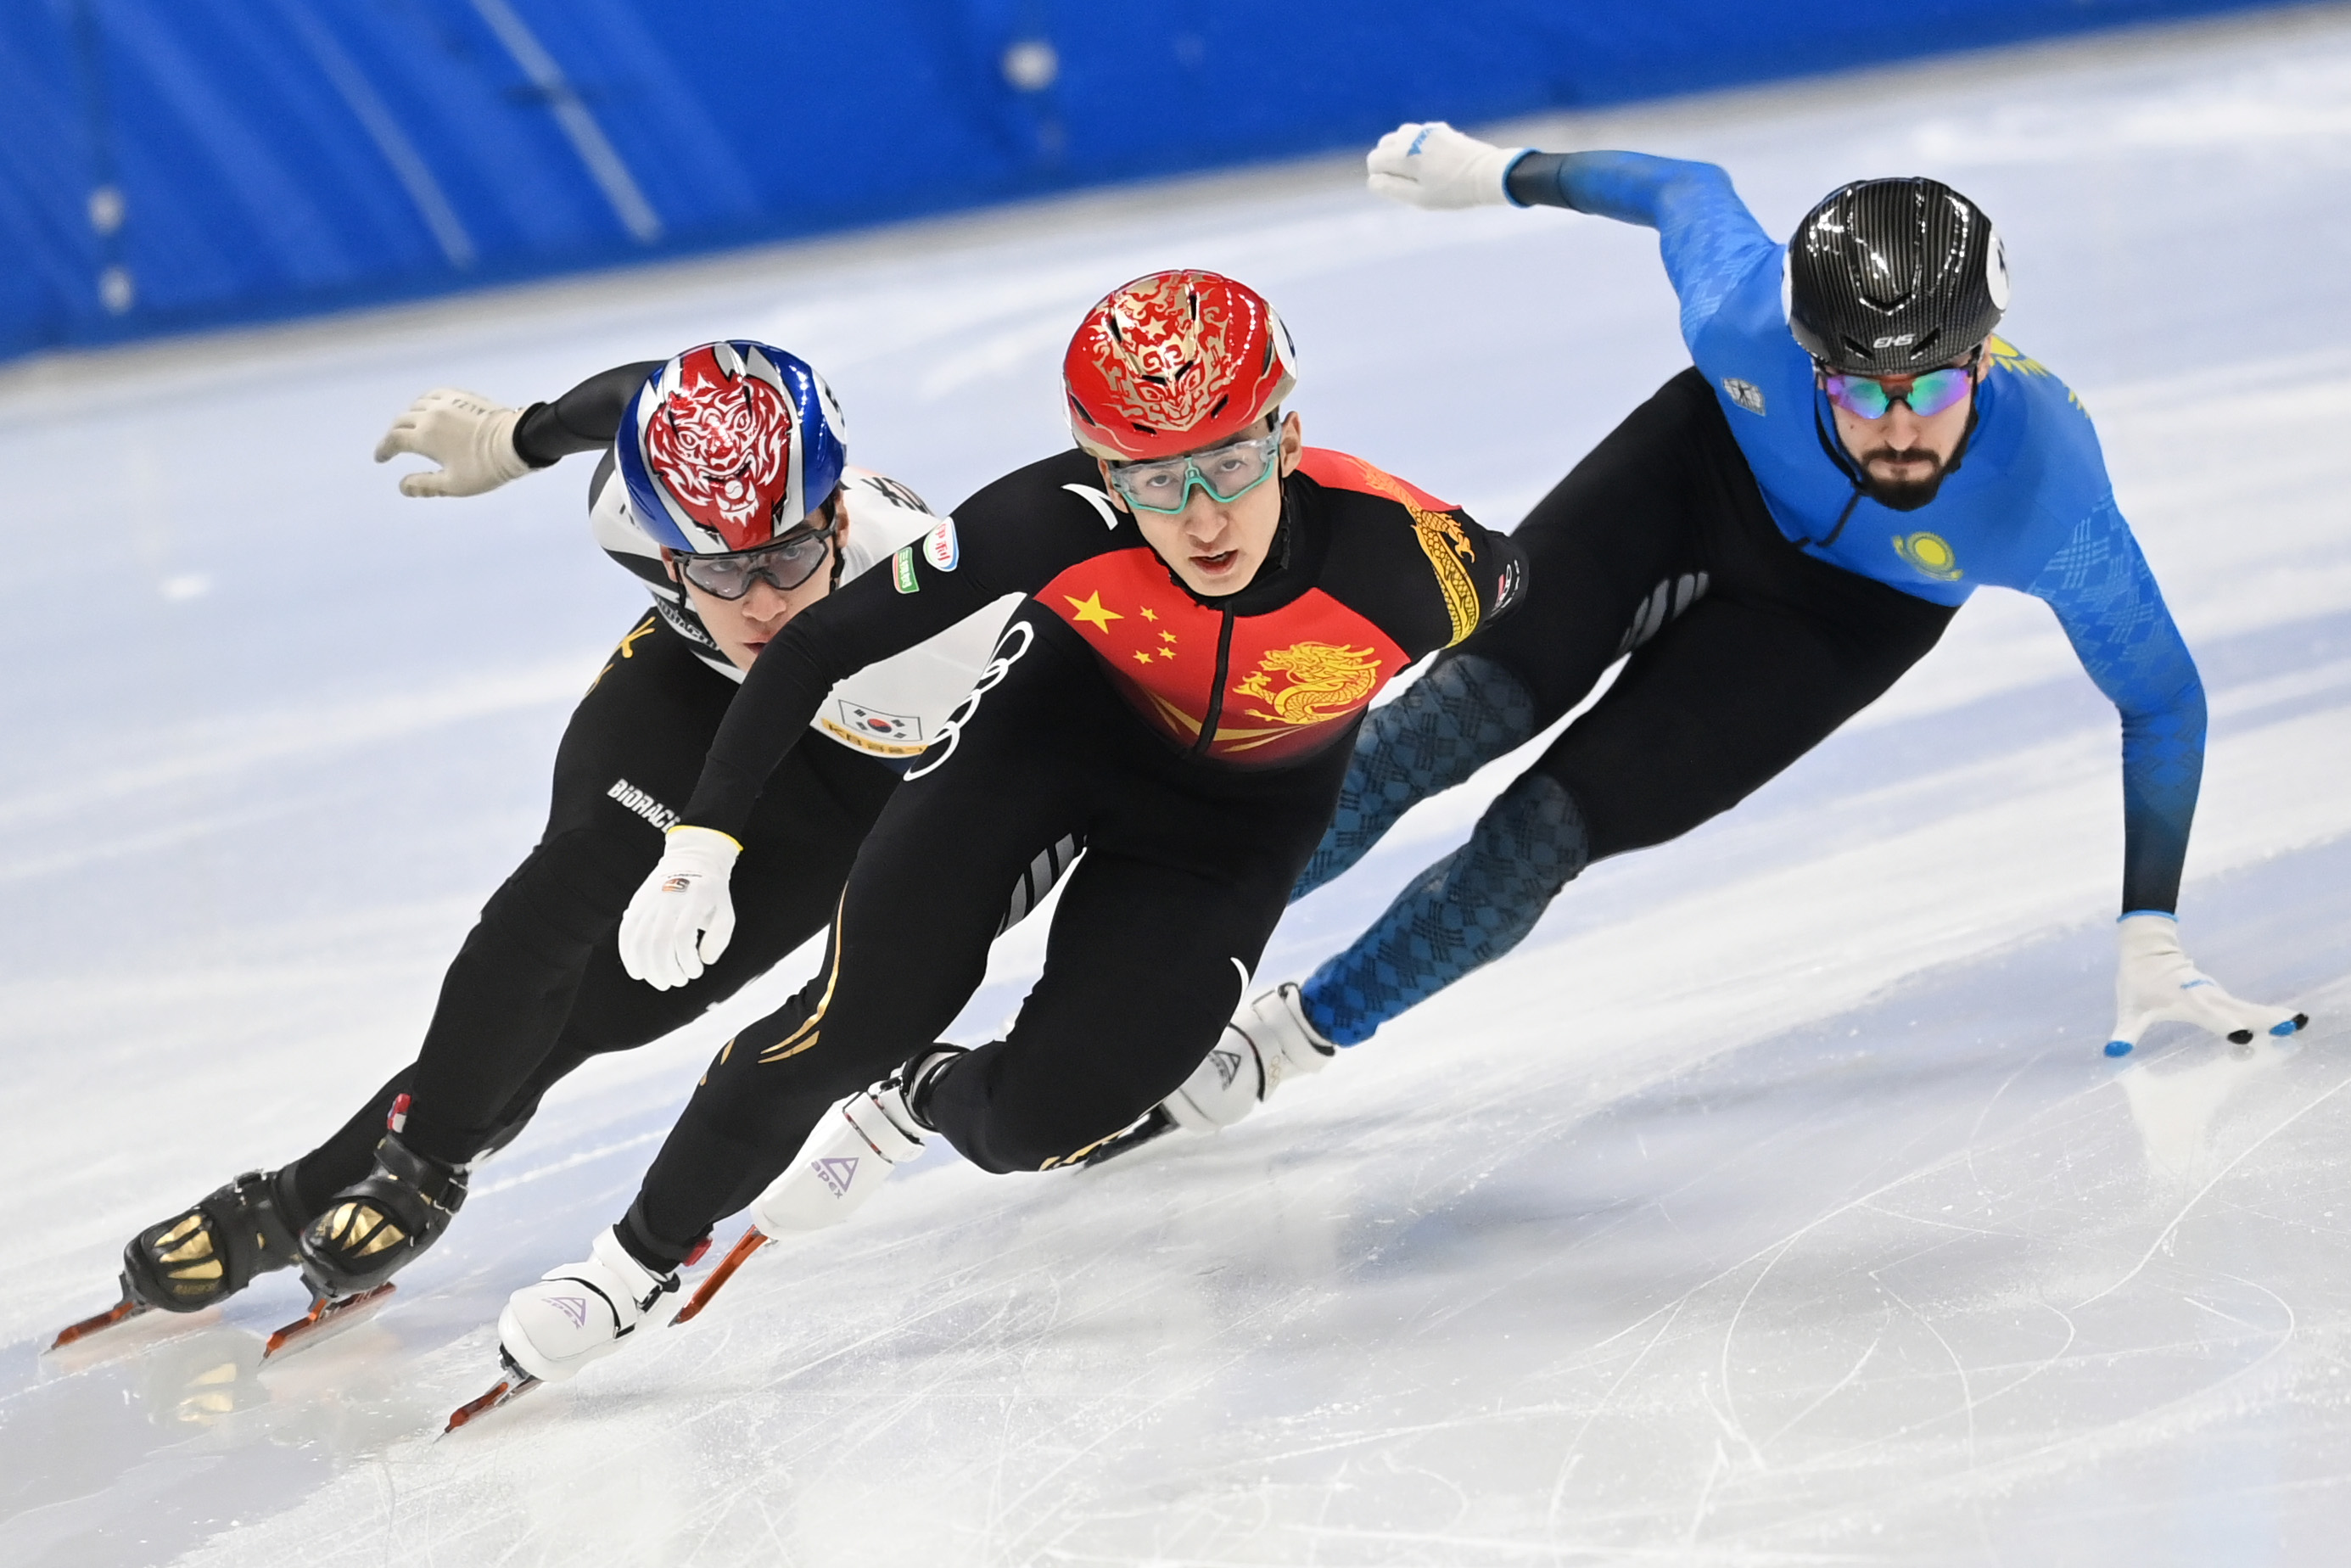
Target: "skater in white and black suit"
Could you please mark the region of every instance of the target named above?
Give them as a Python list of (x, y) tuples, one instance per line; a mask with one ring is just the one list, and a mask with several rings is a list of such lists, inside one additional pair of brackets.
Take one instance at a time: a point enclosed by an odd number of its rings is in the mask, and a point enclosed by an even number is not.
[(2047, 602), (2121, 722), (2125, 841), (2113, 1055), (2126, 1054), (2155, 1020), (2182, 1019), (2241, 1041), (2299, 1028), (2302, 1013), (2234, 998), (2189, 962), (2179, 941), (2175, 910), (2201, 771), (2206, 706), (2198, 672), (2112, 492), (2089, 414), (2050, 371), (1992, 333), (2009, 302), (2005, 254), (1990, 221), (1968, 198), (1931, 179), (1875, 179), (1844, 186), (1816, 205), (1784, 247), (1765, 235), (1719, 167), (1625, 152), (1547, 153), (1494, 147), (1437, 123), (1402, 126), (1368, 156), (1373, 190), (1419, 207), (1549, 204), (1656, 228), (1693, 364), (1629, 416), (1541, 502), (1516, 532), (1540, 589), (1526, 612), (1454, 650), (1363, 728), (1332, 827), (1292, 896), (1301, 896), (1351, 867), (1412, 804), (1462, 780), (1572, 711), (1621, 658), (1619, 677), (1485, 813), (1466, 845), (1426, 869), (1346, 951), (1242, 1009), (1226, 1043), (1141, 1132), (1229, 1124), (1271, 1087), (1257, 1058), (1323, 1060), (1522, 940), (1563, 886), (1593, 861), (1667, 841), (1735, 805), (1817, 745), (1928, 653), (1960, 604), (1984, 584), (2021, 591)]
[[(125, 1249), (122, 1308), (192, 1312), (222, 1301), (264, 1272), (298, 1264), (321, 1302), (380, 1286), (439, 1239), (465, 1197), (468, 1166), (517, 1134), (550, 1085), (597, 1054), (639, 1047), (693, 1020), (826, 926), (856, 851), (902, 776), (972, 683), (1010, 603), (986, 608), (830, 690), (810, 726), (822, 743), (795, 747), (742, 818), (733, 949), (686, 987), (656, 992), (622, 974), (613, 933), (631, 894), (654, 863), (745, 674), (795, 616), (939, 524), (911, 490), (885, 476), (847, 467), (841, 413), (820, 377), (795, 356), (756, 342), (705, 344), (669, 360), (621, 366), (521, 413), (455, 390), (425, 393), (391, 429), (376, 455), (423, 455), (444, 465), (402, 480), (409, 496), (475, 496), (575, 454), (605, 451), (589, 497), (595, 539), (652, 591), (654, 607), (625, 633), (571, 717), (556, 758), (549, 819), (539, 843), (489, 900), (447, 973), (416, 1060), (364, 1100), (345, 1125), (314, 1150), (272, 1170), (250, 1172), (141, 1233)], [(530, 544), (486, 548), (474, 563), (527, 591), (538, 576)], [(1011, 915), (1021, 914), (1075, 849), (1052, 845), (1015, 889)]]

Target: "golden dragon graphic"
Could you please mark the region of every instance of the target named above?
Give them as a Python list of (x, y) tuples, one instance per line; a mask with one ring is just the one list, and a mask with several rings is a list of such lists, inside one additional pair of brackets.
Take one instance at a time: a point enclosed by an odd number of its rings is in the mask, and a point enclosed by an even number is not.
[[(1270, 703), (1273, 711), (1249, 708), (1249, 716), (1290, 726), (1311, 725), (1343, 716), (1374, 692), (1379, 676), (1379, 663), (1371, 649), (1306, 640), (1264, 654), (1257, 670), (1231, 688), (1234, 694)], [(1275, 676), (1286, 677), (1287, 684), (1277, 690), (1270, 681)]]

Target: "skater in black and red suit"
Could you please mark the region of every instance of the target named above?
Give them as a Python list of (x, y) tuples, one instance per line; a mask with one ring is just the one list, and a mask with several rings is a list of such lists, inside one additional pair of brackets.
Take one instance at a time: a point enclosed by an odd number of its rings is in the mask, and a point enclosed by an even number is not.
[[(1075, 450), (1030, 465), (984, 488), (922, 545), (788, 627), (744, 685), (668, 847), (622, 925), (622, 961), (654, 987), (691, 983), (723, 955), (736, 828), (831, 683), (1012, 591), (1026, 594), (969, 698), (886, 809), (851, 873), (821, 974), (790, 1006), (740, 1032), (720, 1053), (622, 1221), (598, 1237), (590, 1258), (515, 1294), (500, 1321), (505, 1355), (532, 1378), (568, 1376), (647, 1322), (714, 1221), (748, 1204), (760, 1227), (803, 1228), (845, 1214), (899, 1158), (934, 1133), (992, 1173), (1064, 1166), (1128, 1125), (1183, 1081), (1216, 1040), (1330, 815), (1363, 713), (1383, 686), (1425, 653), (1459, 643), (1511, 601), (1523, 580), (1516, 548), (1449, 507), (1355, 457), (1304, 447), (1298, 416), (1280, 408), (1293, 382), (1287, 332), (1259, 296), (1223, 277), (1173, 270), (1123, 286), (1086, 314), (1064, 364)], [(1042, 977), (1005, 1037), (965, 1051), (939, 1038), (980, 983), (1006, 873), (1072, 833), (1087, 844), (1055, 915)]]

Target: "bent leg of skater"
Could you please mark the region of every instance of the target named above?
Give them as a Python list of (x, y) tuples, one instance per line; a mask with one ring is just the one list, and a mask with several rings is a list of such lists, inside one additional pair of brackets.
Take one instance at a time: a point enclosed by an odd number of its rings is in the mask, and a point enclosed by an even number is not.
[(1087, 667), (1071, 668), (1043, 634), (959, 734), (952, 752), (901, 786), (868, 838), (850, 875), (823, 967), (791, 1004), (742, 1030), (720, 1051), (653, 1164), (621, 1231), (647, 1262), (669, 1264), (687, 1255), (716, 1220), (745, 1207), (782, 1171), (825, 1112), (844, 1095), (872, 1083), (939, 1039), (985, 977), (987, 952), (1015, 887), (1029, 887), (1038, 859), (1087, 822), (1094, 775), (1071, 754), (1064, 739), (1114, 700)]
[(1076, 1160), (1135, 1121), (1179, 1085), (1217, 1040), (1280, 915), (1287, 884), (1278, 866), (1180, 865), (1126, 854), (1097, 839), (1061, 896), (1041, 976), (1007, 1036), (947, 1063), (918, 1108), (924, 1118), (973, 1164), (991, 1172), (1050, 1169)]
[(1330, 828), (1291, 896), (1301, 898), (1355, 864), (1414, 803), (1456, 785), (1557, 721), (1588, 695), (1609, 667), (1703, 598), (1709, 580), (1701, 550), (1701, 512), (1715, 499), (1716, 476), (1688, 455), (1705, 435), (1710, 397), (1701, 382), (1693, 392), (1679, 376), (1625, 418), (1544, 497), (1511, 535), (1528, 561), (1528, 591), (1517, 608), (1437, 660), (1421, 679), (1365, 719)]
[(1885, 690), (1932, 646), (1949, 613), (1921, 601), (1889, 625), (1861, 630), (1778, 608), (1709, 598), (1632, 657), (1617, 682), (1484, 814), (1467, 844), (1422, 873), (1351, 947), (1321, 966), (1302, 988), (1306, 1019), (1333, 1044), (1359, 1044), (1388, 1019), (1513, 948), (1531, 931), (1556, 894), (1591, 861), (1664, 842), (1729, 809), (1796, 760)]
[(330, 1142), (329, 1159), (295, 1167), (311, 1217), (300, 1246), (312, 1285), (340, 1296), (372, 1288), (433, 1245), (465, 1202), (470, 1165), (516, 1136), (549, 1086), (593, 1055), (641, 1046), (692, 1021), (825, 926), (858, 845), (897, 781), (887, 767), (830, 744), (808, 746), (779, 769), (754, 809), (739, 876), (738, 934), (732, 951), (692, 985), (664, 993), (630, 982), (621, 969), (613, 933), (629, 889), (658, 857), (661, 831), (632, 802), (684, 790), (726, 695), (675, 639), (663, 639), (604, 678), (576, 715), (558, 762), (549, 836), (490, 901), (448, 974), (417, 1064)]

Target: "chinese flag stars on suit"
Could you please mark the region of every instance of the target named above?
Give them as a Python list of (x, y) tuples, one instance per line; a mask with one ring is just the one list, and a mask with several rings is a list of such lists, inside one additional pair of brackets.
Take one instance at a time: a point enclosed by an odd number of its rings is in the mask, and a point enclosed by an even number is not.
[[(1186, 603), (1206, 626), (1196, 636), (1188, 637), (1172, 626), (1183, 624), (1183, 609), (1171, 604), (1164, 610), (1148, 603), (1138, 604), (1112, 588), (1090, 587), (1086, 593), (1060, 592), (1055, 607), (1071, 625), (1088, 633), (1089, 641), (1114, 664), (1133, 667), (1139, 673), (1177, 661), (1187, 642), (1197, 643), (1202, 636), (1212, 650), (1221, 615), (1186, 600)], [(1213, 678), (1212, 668), (1182, 684), (1197, 688), (1204, 700), (1206, 683)], [(1187, 703), (1195, 719), (1200, 705)]]
[(1062, 596), (1071, 607), (1070, 618), (1074, 624), (1094, 626), (1106, 632), (1110, 630), (1111, 623), (1125, 618), (1121, 612), (1106, 609), (1100, 601), (1100, 591), (1096, 591), (1082, 601), (1069, 595)]
[[(1037, 597), (1097, 649), (1133, 706), (1181, 747), (1196, 747), (1204, 724), (1213, 724), (1212, 755), (1233, 761), (1275, 764), (1319, 748), (1336, 732), (1324, 727), (1364, 706), (1382, 677), (1405, 664), (1400, 647), (1371, 622), (1316, 587), (1264, 613), (1235, 616), (1228, 635), (1226, 615), (1183, 592), (1154, 553), (1144, 547), (1094, 559), (1070, 569)], [(1220, 640), (1226, 642), (1226, 690), (1216, 690)]]
[[(1176, 634), (1168, 631), (1161, 630), (1157, 634), (1161, 646), (1151, 651), (1161, 660), (1174, 660), (1176, 656), (1176, 648), (1180, 641)], [(1146, 622), (1156, 622), (1157, 614), (1147, 607), (1141, 612)], [(1138, 653), (1138, 657), (1148, 661), (1145, 656)]]

